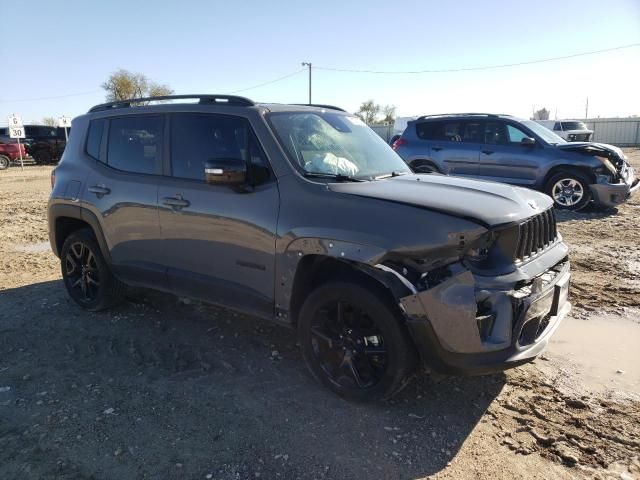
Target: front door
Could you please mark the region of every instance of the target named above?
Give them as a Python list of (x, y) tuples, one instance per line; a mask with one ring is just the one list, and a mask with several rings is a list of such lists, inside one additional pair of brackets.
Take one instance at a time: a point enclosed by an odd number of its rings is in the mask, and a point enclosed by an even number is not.
[(540, 145), (528, 145), (522, 143), (522, 139), (529, 135), (514, 125), (499, 120), (486, 122), (484, 137), (485, 141), (481, 149), (478, 167), (478, 176), (483, 179), (525, 186), (531, 186), (535, 184), (539, 174), (540, 166), (544, 152)]
[[(246, 119), (232, 116), (211, 114), (178, 113), (169, 115), (171, 136), (170, 159), (170, 176), (164, 177), (159, 189), (159, 213), (169, 281), (172, 290), (190, 296), (267, 317), (273, 316), (274, 288), (275, 244), (279, 199), (278, 187), (267, 161)], [(208, 159), (244, 159), (249, 164), (253, 186), (239, 189), (226, 186), (208, 185), (204, 179), (204, 164)]]

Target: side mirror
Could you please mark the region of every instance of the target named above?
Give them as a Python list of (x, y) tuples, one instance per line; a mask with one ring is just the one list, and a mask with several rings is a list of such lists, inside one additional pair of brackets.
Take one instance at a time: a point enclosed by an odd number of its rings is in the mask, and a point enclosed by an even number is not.
[(204, 170), (206, 182), (211, 185), (216, 185), (239, 186), (245, 184), (247, 180), (247, 166), (245, 160), (234, 158), (222, 158), (220, 159), (210, 160), (206, 161)]
[(521, 144), (524, 146), (531, 146), (535, 145), (536, 141), (534, 138), (530, 137), (524, 137), (523, 139), (522, 137)]

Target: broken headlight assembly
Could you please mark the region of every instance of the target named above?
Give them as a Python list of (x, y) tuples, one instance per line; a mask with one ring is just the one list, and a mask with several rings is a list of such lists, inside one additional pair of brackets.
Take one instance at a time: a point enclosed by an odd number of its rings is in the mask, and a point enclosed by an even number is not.
[(497, 238), (497, 234), (490, 230), (482, 235), (470, 244), (464, 254), (464, 261), (468, 262), (473, 267), (480, 269), (490, 268), (492, 261), (492, 250)]

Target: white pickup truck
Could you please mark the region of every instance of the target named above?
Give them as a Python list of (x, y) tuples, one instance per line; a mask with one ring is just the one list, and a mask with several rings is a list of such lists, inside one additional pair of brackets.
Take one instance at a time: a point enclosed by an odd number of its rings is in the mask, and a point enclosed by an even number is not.
[(536, 122), (551, 130), (564, 139), (571, 142), (574, 141), (582, 141), (586, 142), (590, 141), (593, 134), (593, 130), (588, 129), (585, 123), (581, 121), (569, 120), (536, 120)]

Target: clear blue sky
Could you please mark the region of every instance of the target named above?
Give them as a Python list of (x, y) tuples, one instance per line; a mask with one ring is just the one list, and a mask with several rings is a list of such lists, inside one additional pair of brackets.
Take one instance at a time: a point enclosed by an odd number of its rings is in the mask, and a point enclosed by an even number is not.
[[(640, 0), (525, 1), (357, 1), (177, 1), (23, 1), (1, 2), (0, 15), (3, 20), (0, 47), (0, 124), (6, 124), (7, 114), (21, 113), (25, 122), (39, 121), (43, 116), (78, 115), (105, 99), (99, 85), (118, 67), (145, 74), (152, 80), (170, 85), (177, 93), (223, 93), (239, 90), (297, 71), (304, 60), (319, 66), (358, 69), (389, 70), (445, 69), (527, 61), (640, 42)], [(640, 47), (625, 50), (541, 64), (486, 71), (408, 75), (382, 75), (314, 70), (314, 102), (338, 104), (354, 112), (362, 101), (372, 98), (380, 104), (395, 104), (400, 115), (463, 111), (487, 111), (529, 116), (533, 106), (548, 108), (565, 118), (584, 116), (585, 97), (589, 96), (590, 114), (602, 116), (640, 114)], [(307, 74), (302, 72), (282, 81), (240, 93), (258, 101), (307, 102)], [(60, 99), (16, 101), (26, 99), (85, 93)]]

